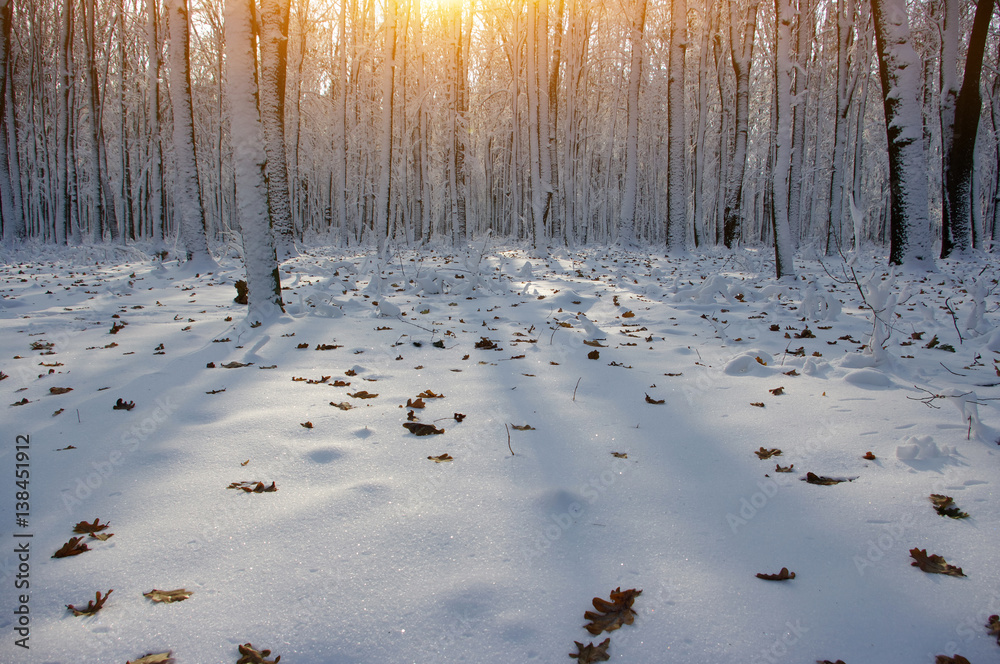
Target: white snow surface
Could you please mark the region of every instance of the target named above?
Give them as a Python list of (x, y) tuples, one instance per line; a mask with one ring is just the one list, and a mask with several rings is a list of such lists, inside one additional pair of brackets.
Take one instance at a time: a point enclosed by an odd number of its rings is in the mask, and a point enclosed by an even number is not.
[[(602, 642), (582, 629), (592, 600), (618, 589), (639, 588), (635, 622), (609, 634), (611, 662), (696, 664), (739, 662), (933, 662), (935, 654), (960, 654), (977, 663), (997, 660), (1000, 647), (983, 625), (1000, 607), (1000, 536), (996, 263), (981, 259), (941, 263), (937, 273), (888, 276), (883, 257), (856, 260), (855, 270), (887, 279), (897, 301), (883, 360), (871, 354), (872, 315), (838, 267), (797, 260), (798, 281), (776, 283), (752, 269), (764, 263), (755, 255), (714, 253), (677, 257), (587, 249), (538, 260), (514, 248), (475, 256), (404, 252), (385, 264), (343, 250), (305, 252), (281, 265), (288, 313), (252, 329), (234, 298), (240, 263), (225, 256), (211, 275), (132, 256), (123, 263), (105, 249), (41, 247), (0, 255), (0, 390), (6, 399), (0, 465), (1, 662), (112, 664), (170, 650), (178, 663), (236, 662), (238, 644), (249, 642), (290, 664), (564, 662), (579, 642)], [(110, 522), (113, 537), (74, 557), (51, 559), (81, 520)], [(16, 436), (30, 438), (27, 526), (15, 525)], [(927, 574), (910, 565), (913, 547), (943, 556), (968, 578)], [(93, 617), (75, 617), (67, 609), (114, 588), (104, 608)], [(927, 497), (947, 493), (970, 519), (938, 516)], [(16, 646), (20, 594), (28, 596), (30, 651)], [(194, 591), (187, 601), (156, 605), (142, 595), (153, 589)], [(403, 427), (409, 411), (446, 432), (419, 438)], [(28, 585), (18, 589), (17, 544), (30, 542)], [(275, 482), (277, 492), (247, 493), (226, 487), (237, 481)], [(828, 487), (804, 482), (806, 473), (853, 480)], [(755, 578), (786, 566), (796, 579), (778, 582)], [(405, 405), (427, 389), (437, 394), (421, 411)], [(976, 334), (957, 332), (976, 306)], [(781, 456), (758, 460), (759, 447), (782, 449)], [(113, 410), (117, 399), (136, 403), (133, 410)], [(446, 453), (455, 460), (438, 464), (427, 458)], [(366, 292), (377, 268), (381, 285)]]

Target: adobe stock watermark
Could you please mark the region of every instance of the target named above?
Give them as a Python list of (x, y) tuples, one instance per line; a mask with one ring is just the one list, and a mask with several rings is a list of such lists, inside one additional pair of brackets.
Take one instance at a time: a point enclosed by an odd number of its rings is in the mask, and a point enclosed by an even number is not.
[(161, 427), (178, 408), (172, 401), (170, 396), (155, 399), (155, 405), (147, 414), (127, 428), (120, 436), (121, 447), (112, 450), (104, 461), (90, 461), (90, 471), (75, 478), (75, 486), (61, 490), (61, 499), (66, 510), (69, 515), (102, 486), (140, 445)]
[(791, 647), (798, 643), (810, 629), (802, 624), (800, 619), (784, 623), (787, 630), (770, 645), (757, 653), (751, 660), (751, 664), (777, 664), (785, 662)]
[(890, 551), (902, 542), (902, 538), (906, 531), (915, 525), (913, 514), (906, 513), (898, 521), (882, 525), (882, 532), (868, 540), (864, 556), (857, 555), (853, 556), (853, 561), (860, 576), (864, 576), (866, 569), (880, 562), (886, 555)]
[(573, 501), (562, 512), (549, 514), (546, 524), (530, 544), (523, 549), (524, 560), (529, 561), (543, 554), (570, 529), (582, 519), (588, 510), (588, 506), (592, 506), (612, 488), (633, 467), (624, 459), (615, 457), (608, 468), (596, 476), (590, 478), (587, 483), (580, 486), (579, 491), (585, 502)]

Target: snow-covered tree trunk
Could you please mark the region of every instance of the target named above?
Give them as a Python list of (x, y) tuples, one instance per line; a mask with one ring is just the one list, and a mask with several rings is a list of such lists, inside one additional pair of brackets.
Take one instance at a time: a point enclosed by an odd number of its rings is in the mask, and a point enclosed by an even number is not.
[(647, 0), (635, 0), (629, 39), (631, 55), (627, 94), (627, 121), (625, 141), (625, 170), (619, 218), (618, 244), (626, 248), (636, 246), (635, 225), (636, 210), (638, 161), (638, 135), (639, 95), (642, 72), (645, 21)]
[(70, 137), (73, 125), (70, 120), (70, 116), (73, 104), (73, 42), (74, 4), (73, 0), (64, 0), (60, 35), (57, 113), (57, 146), (56, 150), (57, 180), (55, 234), (57, 242), (69, 244), (71, 238), (76, 244), (80, 241), (78, 225), (73, 223), (75, 218), (72, 201), (73, 175), (75, 171), (71, 163), (71, 142)]
[(170, 72), (170, 92), (173, 114), (173, 141), (174, 159), (177, 169), (174, 203), (179, 219), (179, 231), (180, 243), (184, 248), (186, 259), (196, 263), (214, 263), (208, 248), (203, 207), (200, 194), (199, 177), (196, 160), (190, 73), (188, 0), (166, 0), (167, 26), (170, 38), (168, 52)]
[(734, 146), (726, 184), (726, 198), (724, 216), (724, 242), (727, 248), (732, 248), (736, 243), (741, 231), (743, 219), (742, 205), (749, 125), (749, 89), (758, 4), (758, 0), (750, 0), (746, 15), (741, 21), (736, 1), (730, 4), (730, 42), (731, 56), (736, 82), (734, 127), (735, 131)]
[(2, 218), (3, 240), (8, 243), (25, 239), (27, 232), (24, 214), (15, 197), (15, 183), (12, 178), (10, 164), (12, 156), (15, 160), (17, 155), (16, 146), (8, 146), (8, 135), (16, 136), (16, 132), (9, 135), (7, 119), (8, 106), (13, 104), (14, 100), (8, 96), (10, 61), (11, 19), (12, 0), (0, 0), (0, 218)]
[(537, 24), (539, 7), (537, 2), (527, 2), (526, 51), (526, 67), (525, 71), (528, 108), (528, 137), (530, 180), (530, 203), (532, 230), (532, 246), (537, 250), (544, 247), (545, 241), (544, 213), (546, 186), (541, 177), (542, 163), (540, 136), (542, 129), (539, 125), (539, 49)]
[(339, 225), (338, 241), (341, 246), (346, 245), (350, 236), (350, 225), (348, 219), (347, 196), (347, 143), (348, 87), (349, 83), (348, 74), (346, 30), (346, 18), (348, 10), (348, 3), (342, 1), (338, 18), (338, 65), (337, 86), (334, 86), (333, 94), (339, 95), (336, 99), (333, 144), (334, 158), (331, 191), (331, 205), (337, 212), (337, 218)]
[(939, 108), (941, 151), (941, 189), (942, 257), (946, 257), (953, 248), (952, 223), (950, 219), (951, 207), (948, 201), (949, 194), (946, 182), (950, 168), (951, 148), (954, 136), (955, 107), (959, 91), (958, 80), (959, 43), (961, 39), (960, 0), (940, 0), (936, 5), (944, 11), (938, 27), (940, 38), (939, 89), (940, 93)]
[(294, 255), (295, 230), (292, 215), (289, 189), (285, 132), (285, 98), (287, 74), (287, 50), (290, 13), (290, 0), (260, 0), (260, 79), (259, 92), (261, 121), (263, 128), (264, 147), (267, 157), (266, 169), (268, 191), (276, 248), (282, 259)]
[(95, 212), (96, 226), (91, 231), (102, 240), (105, 228), (110, 231), (111, 242), (117, 242), (121, 239), (113, 193), (108, 174), (106, 147), (102, 121), (103, 111), (100, 95), (95, 28), (97, 21), (95, 0), (87, 0), (83, 3), (84, 13), (84, 34), (87, 53), (87, 99), (90, 124), (90, 155), (94, 171), (91, 180), (91, 195)]
[(382, 99), (379, 130), (380, 138), (379, 177), (378, 181), (373, 222), (375, 227), (374, 237), (378, 251), (382, 251), (392, 221), (390, 192), (391, 180), (394, 107), (396, 40), (396, 17), (397, 6), (395, 0), (387, 0), (385, 20), (383, 31), (384, 42), (382, 57)]
[(809, 93), (807, 68), (810, 58), (810, 52), (815, 36), (815, 24), (813, 4), (810, 0), (799, 0), (797, 10), (793, 9), (796, 18), (794, 30), (795, 49), (793, 66), (792, 99), (792, 129), (791, 152), (789, 171), (789, 201), (788, 216), (791, 240), (793, 248), (797, 247), (804, 231), (803, 211), (805, 207), (802, 194), (804, 188), (806, 148), (806, 119)]
[(277, 256), (272, 237), (268, 192), (265, 180), (265, 152), (262, 146), (264, 141), (258, 106), (258, 90), (255, 71), (255, 54), (251, 15), (251, 0), (225, 0), (225, 71), (236, 193), (236, 215), (242, 235), (250, 312), (250, 317), (257, 320), (274, 315), (282, 306)]
[(905, 0), (871, 0), (879, 62), (888, 145), (890, 205), (890, 263), (911, 268), (929, 267), (933, 262), (928, 207), (926, 159), (922, 138), (921, 87), (921, 61), (912, 45)]
[(669, 57), (667, 91), (668, 155), (667, 194), (667, 247), (673, 253), (683, 253), (686, 249), (687, 211), (688, 205), (686, 112), (685, 95), (685, 58), (688, 40), (686, 0), (673, 0), (671, 9)]
[(825, 254), (830, 255), (843, 248), (843, 221), (845, 214), (845, 177), (847, 146), (849, 125), (848, 116), (851, 106), (853, 88), (848, 63), (848, 57), (853, 37), (852, 21), (854, 14), (854, 0), (837, 0), (836, 9), (837, 58), (836, 63), (836, 110), (834, 116), (834, 144), (829, 187), (830, 202), (825, 243)]
[(452, 156), (451, 165), (453, 176), (453, 237), (456, 247), (464, 247), (467, 241), (466, 156), (466, 139), (468, 135), (467, 106), (467, 69), (464, 52), (464, 41), (462, 23), (462, 5), (457, 3), (453, 8), (451, 17), (453, 68), (452, 93)]
[(147, 180), (148, 184), (148, 212), (151, 224), (154, 251), (161, 251), (164, 237), (162, 160), (161, 153), (159, 77), (160, 67), (159, 14), (156, 0), (146, 0), (147, 22), (147, 71), (149, 164)]
[(793, 66), (790, 56), (793, 14), (790, 0), (775, 0), (775, 100), (776, 122), (774, 134), (775, 148), (772, 182), (772, 216), (776, 270), (776, 277), (794, 276), (793, 247), (789, 222), (789, 186), (792, 140), (792, 118), (791, 91)]
[(943, 174), (947, 211), (944, 221), (941, 257), (948, 257), (952, 252), (963, 253), (973, 248), (973, 207), (979, 204), (972, 196), (973, 180), (975, 176), (974, 160), (982, 103), (980, 84), (984, 52), (995, 0), (979, 0), (968, 45), (968, 52), (962, 86), (956, 101), (953, 116), (954, 122), (950, 145), (943, 143), (942, 152), (948, 151), (947, 167)]

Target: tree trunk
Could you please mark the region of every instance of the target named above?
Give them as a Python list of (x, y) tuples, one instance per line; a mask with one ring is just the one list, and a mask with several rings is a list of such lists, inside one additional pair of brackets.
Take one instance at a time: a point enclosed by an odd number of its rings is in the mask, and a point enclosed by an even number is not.
[(15, 102), (8, 93), (9, 88), (12, 5), (12, 0), (0, 0), (0, 219), (2, 219), (2, 235), (5, 242), (22, 241), (27, 237), (27, 230), (23, 211), (17, 203), (15, 195), (15, 187), (20, 185), (12, 180), (10, 163), (17, 158), (17, 145), (8, 145), (8, 136), (16, 136), (16, 133), (10, 133), (7, 120), (8, 116), (8, 106)]
[(625, 170), (619, 220), (618, 244), (625, 248), (636, 247), (635, 225), (637, 188), (638, 154), (638, 133), (639, 95), (642, 72), (645, 21), (647, 0), (636, 0), (629, 39), (631, 51), (631, 57), (627, 95), (627, 123), (625, 141)]
[(914, 268), (927, 267), (933, 262), (928, 212), (926, 158), (922, 140), (922, 118), (920, 98), (921, 80), (921, 61), (911, 43), (905, 0), (870, 0), (875, 28), (888, 145), (890, 209), (890, 263)]
[(790, 175), (792, 131), (791, 102), (792, 68), (790, 53), (793, 14), (790, 0), (775, 0), (775, 101), (776, 121), (774, 134), (775, 148), (772, 182), (772, 206), (773, 240), (775, 252), (776, 274), (778, 278), (794, 276), (793, 247), (790, 229), (789, 214), (790, 203), (789, 196), (789, 179)]
[(392, 219), (390, 194), (391, 180), (394, 107), (394, 81), (396, 38), (396, 0), (387, 0), (384, 29), (384, 42), (382, 68), (382, 93), (380, 139), (379, 179), (377, 189), (375, 213), (373, 219), (377, 251), (381, 251), (388, 235)]
[(685, 118), (686, 111), (685, 96), (685, 58), (688, 38), (687, 23), (687, 0), (673, 0), (671, 10), (667, 97), (668, 147), (667, 198), (667, 247), (673, 253), (684, 252), (686, 248), (687, 212), (687, 138)]
[(251, 0), (226, 0), (225, 9), (226, 80), (236, 192), (236, 215), (242, 235), (251, 319), (272, 317), (282, 306), (278, 264), (269, 218), (269, 202), (265, 174), (266, 157), (263, 145), (262, 125), (258, 111), (258, 93), (255, 70), (255, 52), (251, 18)]
[[(741, 233), (743, 220), (742, 207), (744, 180), (747, 157), (747, 145), (749, 122), (749, 85), (751, 70), (758, 0), (751, 0), (745, 18), (738, 24), (739, 17), (735, 2), (730, 5), (730, 44), (732, 60), (736, 81), (735, 115), (734, 120), (735, 136), (733, 154), (730, 164), (726, 187), (726, 198), (724, 216), (724, 242), (727, 248), (733, 248)], [(740, 27), (743, 33), (737, 37)]]

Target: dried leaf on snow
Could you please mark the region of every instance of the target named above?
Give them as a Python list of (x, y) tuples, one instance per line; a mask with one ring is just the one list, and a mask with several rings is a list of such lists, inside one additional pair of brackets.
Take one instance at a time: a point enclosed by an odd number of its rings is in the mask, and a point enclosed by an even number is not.
[(794, 464), (790, 464), (789, 466), (785, 467), (779, 466), (781, 465), (776, 463), (775, 472), (784, 473), (788, 473), (793, 471)]
[(311, 421), (307, 421), (299, 424), (301, 426), (308, 429), (312, 429), (314, 425)]
[(569, 654), (570, 658), (577, 659), (579, 664), (592, 664), (598, 662), (607, 661), (611, 658), (607, 652), (610, 642), (610, 638), (606, 638), (603, 642), (595, 646), (592, 642), (585, 646), (579, 642), (574, 642), (577, 647), (578, 652)]
[(228, 369), (238, 368), (250, 366), (254, 363), (241, 363), (237, 361), (233, 361), (228, 363), (223, 364), (219, 365), (224, 368), (230, 368)]
[(249, 493), (250, 492), (256, 493), (273, 492), (278, 491), (273, 480), (270, 486), (266, 486), (262, 481), (242, 481), (240, 482), (232, 482), (226, 489), (239, 489)]
[(104, 605), (113, 590), (114, 589), (110, 589), (103, 597), (99, 590), (96, 593), (96, 603), (94, 600), (90, 600), (86, 608), (78, 608), (73, 605), (67, 605), (67, 609), (73, 612), (74, 616), (94, 615), (103, 608)]
[(763, 402), (751, 402), (750, 405), (753, 406), (763, 408), (766, 406)]
[(915, 566), (925, 572), (960, 577), (965, 577), (962, 568), (947, 564), (946, 560), (942, 556), (935, 554), (928, 556), (925, 549), (914, 548), (910, 550), (910, 554), (914, 559), (910, 566)]
[(101, 541), (106, 541), (112, 537), (114, 533), (90, 533), (88, 537)]
[(807, 474), (803, 481), (811, 484), (822, 485), (835, 485), (844, 482), (850, 482), (854, 479), (846, 478), (843, 479), (839, 478), (833, 478), (822, 476), (818, 476), (811, 472), (807, 472)]
[(425, 403), (420, 397), (415, 400), (408, 399), (405, 407), (407, 408), (422, 409), (426, 407)]
[(428, 424), (417, 422), (406, 422), (402, 425), (416, 436), (423, 436), (437, 434), (443, 434), (446, 430), (437, 428), (432, 424)]
[(875, 460), (876, 456), (870, 451), (869, 451), (864, 455), (862, 457), (863, 459), (868, 460)]
[(535, 428), (528, 424), (520, 425), (516, 425), (512, 423), (511, 428), (518, 431), (524, 431), (535, 430)]
[(611, 452), (612, 456), (616, 458), (626, 459), (628, 458), (628, 454), (624, 452)]
[(330, 405), (338, 408), (345, 411), (354, 408), (351, 404), (347, 402), (336, 403), (334, 402), (330, 402)]
[(91, 549), (84, 543), (82, 543), (83, 537), (74, 537), (62, 545), (62, 547), (53, 554), (52, 558), (60, 558), (78, 555)]
[(448, 462), (452, 461), (453, 457), (446, 453), (436, 456), (428, 456), (427, 459), (435, 461), (435, 463)]
[(266, 649), (259, 651), (253, 648), (250, 642), (238, 646), (238, 650), (241, 655), (236, 664), (275, 664), (280, 661), (280, 655), (273, 660), (265, 659), (271, 655), (271, 650)]
[(89, 523), (85, 521), (81, 521), (74, 526), (73, 531), (74, 533), (81, 534), (93, 533), (103, 531), (109, 527), (110, 523), (101, 524), (99, 518), (95, 518), (94, 523)]
[(318, 351), (323, 351), (336, 349), (342, 347), (342, 345), (324, 344), (318, 344), (314, 349)]
[(956, 654), (952, 658), (944, 655), (937, 655), (935, 659), (935, 664), (971, 664), (968, 659), (960, 655)]
[(481, 340), (475, 343), (475, 349), (497, 349), (497, 344), (493, 341), (486, 337), (481, 337)]
[(460, 423), (465, 419), (466, 415), (461, 413), (455, 413), (453, 414), (453, 418), (458, 422)]
[(998, 645), (1000, 645), (1000, 615), (990, 615), (986, 627), (990, 635), (996, 637)]
[(429, 399), (433, 399), (444, 398), (444, 394), (436, 394), (432, 391), (428, 389), (418, 395), (418, 398)]
[(585, 611), (584, 618), (592, 622), (584, 626), (591, 634), (598, 635), (604, 631), (610, 632), (619, 629), (622, 625), (632, 625), (636, 614), (632, 607), (635, 598), (642, 593), (642, 590), (630, 589), (623, 591), (619, 587), (610, 593), (610, 602), (598, 597), (593, 598), (592, 602), (596, 611)]
[(778, 386), (780, 387), (769, 389), (770, 393), (775, 396), (778, 396), (783, 394), (784, 390), (783, 386)]
[(932, 494), (929, 496), (934, 508), (939, 515), (957, 519), (968, 518), (970, 515), (962, 511), (955, 505), (952, 497), (939, 494)]
[(168, 591), (154, 589), (142, 595), (157, 603), (172, 603), (182, 601), (187, 599), (191, 596), (192, 592), (182, 588)]
[(124, 410), (128, 411), (132, 410), (135, 406), (134, 401), (130, 401), (126, 402), (123, 398), (118, 398), (116, 402), (113, 406), (113, 410)]
[(665, 404), (665, 399), (654, 399), (647, 394), (645, 394), (645, 399), (646, 403), (657, 405)]
[(588, 353), (587, 358), (593, 360), (597, 360), (600, 356), (599, 351), (595, 350)]
[(171, 656), (172, 652), (168, 651), (168, 652), (156, 654), (148, 654), (136, 660), (130, 660), (125, 663), (127, 664), (174, 664), (175, 660)]
[(758, 450), (754, 452), (760, 460), (765, 460), (770, 458), (773, 456), (782, 456), (782, 451), (776, 448), (766, 449), (762, 446)]
[(67, 393), (73, 390), (73, 388), (67, 387), (50, 387), (49, 392), (54, 395), (59, 395)]
[(348, 396), (359, 399), (371, 399), (380, 396), (376, 393), (370, 393), (365, 390), (361, 390), (355, 393), (348, 393)]
[(791, 580), (795, 578), (796, 576), (794, 572), (790, 572), (786, 567), (783, 567), (778, 574), (771, 574), (757, 573), (756, 577), (761, 579), (775, 581)]
[(600, 341), (595, 339), (596, 340), (584, 340), (583, 343), (589, 346), (601, 348), (602, 347), (608, 347), (600, 343)]

